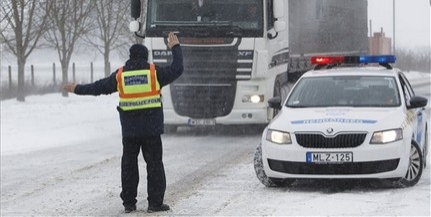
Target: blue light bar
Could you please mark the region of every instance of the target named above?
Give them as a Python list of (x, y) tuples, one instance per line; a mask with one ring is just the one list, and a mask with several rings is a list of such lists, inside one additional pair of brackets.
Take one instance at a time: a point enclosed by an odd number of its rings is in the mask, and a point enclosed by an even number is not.
[(359, 63), (365, 63), (363, 64), (373, 63), (386, 64), (391, 63), (395, 63), (396, 59), (397, 58), (393, 55), (378, 55), (376, 56), (360, 56), (359, 59)]

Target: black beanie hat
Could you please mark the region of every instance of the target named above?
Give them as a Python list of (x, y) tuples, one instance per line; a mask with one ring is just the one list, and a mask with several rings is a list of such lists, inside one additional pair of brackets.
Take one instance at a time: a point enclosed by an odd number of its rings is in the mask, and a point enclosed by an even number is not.
[(135, 44), (131, 46), (129, 50), (130, 54), (129, 55), (130, 59), (143, 59), (147, 60), (148, 58), (148, 50), (144, 45), (140, 44)]

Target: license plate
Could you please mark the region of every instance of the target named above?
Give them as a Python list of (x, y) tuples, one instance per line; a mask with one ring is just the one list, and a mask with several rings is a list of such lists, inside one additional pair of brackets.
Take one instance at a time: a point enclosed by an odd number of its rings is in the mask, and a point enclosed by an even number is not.
[(216, 123), (215, 119), (189, 119), (188, 121), (188, 125), (200, 125), (211, 126), (216, 124)]
[(353, 162), (353, 153), (351, 152), (307, 152), (306, 155), (306, 162), (309, 163), (338, 163)]

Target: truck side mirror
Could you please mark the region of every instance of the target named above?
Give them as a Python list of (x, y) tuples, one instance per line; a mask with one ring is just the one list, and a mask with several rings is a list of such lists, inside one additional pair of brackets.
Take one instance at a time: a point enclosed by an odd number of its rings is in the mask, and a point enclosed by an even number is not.
[(276, 20), (274, 23), (274, 30), (277, 32), (281, 32), (285, 30), (286, 30), (286, 22), (283, 20)]
[(282, 109), (281, 102), (281, 98), (279, 97), (274, 97), (268, 100), (269, 107), (275, 109), (279, 110)]
[(136, 20), (132, 21), (131, 21), (129, 25), (129, 28), (130, 32), (138, 32), (140, 29), (140, 22)]
[(273, 3), (273, 14), (274, 18), (279, 19), (284, 17), (284, 5), (285, 1), (283, 0), (274, 0)]
[(131, 0), (131, 17), (135, 19), (135, 20), (139, 18), (141, 13), (141, 0)]
[(285, 14), (284, 9), (285, 11), (285, 5), (284, 7), (285, 1), (283, 0), (274, 0), (273, 3), (273, 12), (275, 20), (274, 25), (274, 29), (277, 33), (280, 32), (284, 31), (286, 28), (286, 23), (283, 18), (284, 18)]

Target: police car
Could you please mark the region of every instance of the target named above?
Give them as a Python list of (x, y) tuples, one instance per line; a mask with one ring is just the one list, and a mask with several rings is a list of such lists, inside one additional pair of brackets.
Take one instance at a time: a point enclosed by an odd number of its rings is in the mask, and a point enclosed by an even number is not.
[(275, 186), (289, 186), (297, 179), (383, 179), (402, 187), (413, 186), (418, 182), (426, 165), (428, 150), (428, 137), (429, 124), (425, 109), (427, 99), (416, 95), (404, 74), (390, 65), (396, 61), (396, 56), (350, 56), (346, 57), (312, 57), (311, 61), (316, 67), (302, 76), (294, 86), (283, 103), (278, 97), (268, 100), (269, 106), (280, 111), (264, 130), (261, 141), (255, 152), (254, 163), (256, 174), (261, 183), (268, 187)]

